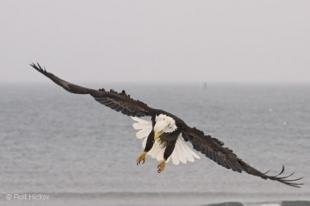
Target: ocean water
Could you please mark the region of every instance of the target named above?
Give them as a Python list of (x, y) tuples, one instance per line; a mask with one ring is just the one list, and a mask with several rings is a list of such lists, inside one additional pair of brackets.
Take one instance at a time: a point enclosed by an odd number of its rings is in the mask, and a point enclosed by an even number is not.
[[(125, 89), (130, 94), (156, 108), (161, 108), (177, 115), (190, 125), (198, 128), (219, 138), (241, 158), (262, 171), (271, 169), (271, 173), (276, 173), (284, 163), (288, 172), (295, 171), (297, 177), (304, 177), (304, 186), (298, 190), (276, 182), (268, 181), (243, 173), (239, 174), (221, 167), (202, 155), (202, 159), (185, 165), (168, 165), (164, 173), (157, 174), (156, 169), (157, 161), (150, 159), (142, 166), (136, 166), (136, 159), (142, 149), (140, 140), (136, 139), (130, 118), (101, 105), (88, 96), (71, 94), (52, 84), (24, 85), (2, 84), (0, 88), (0, 182), (0, 203), (11, 205), (35, 204), (33, 201), (6, 201), (6, 195), (16, 193), (36, 193), (49, 195), (50, 199), (43, 204), (61, 205), (63, 200), (74, 201), (74, 206), (88, 202), (121, 205), (146, 205), (168, 205), (174, 203), (181, 205), (200, 205), (204, 203), (227, 201), (239, 201), (246, 203), (288, 200), (310, 200), (310, 85), (264, 85), (210, 84), (206, 90), (200, 85), (151, 85), (135, 84), (105, 85), (105, 88)], [(95, 88), (100, 86), (93, 84), (88, 84)]]

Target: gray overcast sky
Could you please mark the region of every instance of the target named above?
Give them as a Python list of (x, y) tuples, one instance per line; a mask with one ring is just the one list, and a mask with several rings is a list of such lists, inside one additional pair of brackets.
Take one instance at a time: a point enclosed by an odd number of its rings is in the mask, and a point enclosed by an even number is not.
[(27, 65), (33, 61), (38, 61), (50, 71), (68, 80), (76, 82), (104, 82), (135, 81), (139, 82), (152, 81), (181, 81), (278, 82), (310, 82), (310, 0), (242, 0), (202, 1), (164, 0), (149, 1), (123, 0), (98, 1), (58, 0), (1, 0), (0, 7), (0, 82), (18, 82), (47, 81), (29, 69)]

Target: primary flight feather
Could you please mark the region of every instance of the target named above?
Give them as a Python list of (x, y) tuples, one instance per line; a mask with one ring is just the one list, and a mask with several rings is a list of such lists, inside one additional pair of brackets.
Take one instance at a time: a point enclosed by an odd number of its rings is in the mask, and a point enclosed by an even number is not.
[[(274, 180), (293, 187), (299, 187), (304, 184), (297, 182), (303, 178), (288, 179), (295, 173), (283, 176), (285, 170), (284, 165), (278, 175), (269, 175), (258, 170), (248, 164), (241, 159), (230, 149), (224, 146), (223, 142), (195, 128), (188, 126), (183, 120), (172, 114), (163, 110), (152, 108), (140, 101), (132, 98), (123, 90), (122, 92), (117, 92), (113, 90), (107, 91), (103, 89), (96, 90), (73, 84), (64, 80), (45, 70), (37, 63), (30, 66), (69, 92), (77, 94), (86, 94), (92, 96), (96, 101), (112, 109), (132, 117), (135, 122), (132, 126), (138, 131), (136, 135), (138, 139), (144, 139), (142, 144), (144, 149), (137, 159), (137, 164), (144, 164), (147, 155), (160, 161), (156, 170), (161, 173), (165, 168), (167, 162), (172, 161), (173, 164), (192, 162), (196, 159), (201, 159), (186, 142), (190, 142), (195, 150), (200, 152), (218, 164), (228, 169), (238, 172), (245, 172), (251, 175), (257, 176), (265, 179)], [(151, 117), (151, 121), (147, 121), (137, 117), (147, 116)]]

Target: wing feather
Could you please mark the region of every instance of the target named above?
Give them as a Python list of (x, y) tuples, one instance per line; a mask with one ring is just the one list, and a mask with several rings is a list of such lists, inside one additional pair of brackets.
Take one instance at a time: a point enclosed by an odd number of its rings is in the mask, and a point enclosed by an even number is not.
[(207, 157), (211, 159), (218, 164), (228, 169), (238, 172), (243, 172), (266, 179), (274, 180), (293, 187), (299, 187), (304, 184), (297, 182), (303, 178), (289, 179), (294, 173), (286, 176), (282, 176), (286, 168), (283, 165), (282, 169), (278, 175), (271, 176), (266, 173), (261, 172), (248, 164), (241, 159), (230, 149), (224, 146), (223, 142), (209, 135), (206, 135), (201, 131), (195, 128), (187, 128), (183, 132), (183, 137), (186, 141), (190, 141), (192, 144), (194, 149), (198, 150), (202, 153)]
[(42, 68), (39, 63), (35, 64), (33, 62), (30, 66), (53, 81), (55, 83), (63, 88), (69, 92), (77, 94), (88, 94), (92, 96), (95, 100), (104, 105), (114, 110), (130, 116), (149, 116), (153, 115), (154, 110), (144, 103), (138, 100), (132, 99), (124, 90), (119, 93), (113, 90), (107, 91), (105, 89), (101, 89), (97, 90), (88, 88), (73, 84), (64, 80), (49, 72)]

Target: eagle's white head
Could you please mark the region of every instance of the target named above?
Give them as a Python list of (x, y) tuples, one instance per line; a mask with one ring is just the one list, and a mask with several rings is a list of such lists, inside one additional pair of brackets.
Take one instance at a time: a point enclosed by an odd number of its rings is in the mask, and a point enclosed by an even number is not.
[(163, 133), (170, 133), (176, 130), (177, 128), (176, 123), (174, 119), (164, 114), (159, 114), (161, 115), (156, 116), (155, 120), (154, 131), (154, 135), (155, 139), (159, 138)]

